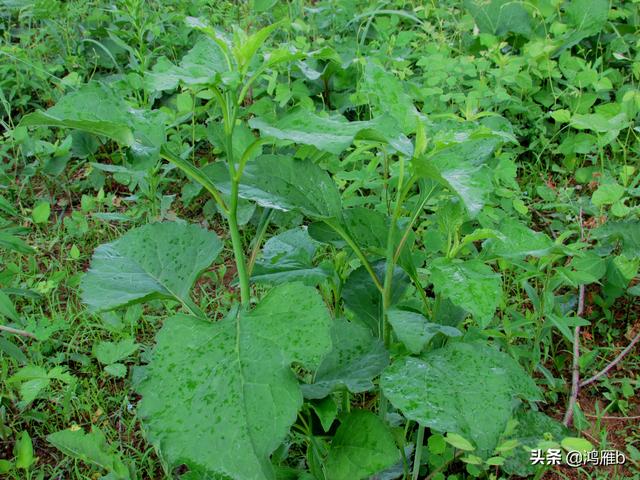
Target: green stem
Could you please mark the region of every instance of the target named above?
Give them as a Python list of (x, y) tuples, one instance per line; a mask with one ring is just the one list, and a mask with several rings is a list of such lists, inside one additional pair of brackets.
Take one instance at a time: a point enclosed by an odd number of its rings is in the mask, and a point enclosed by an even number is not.
[(356, 243), (351, 237), (340, 225), (329, 220), (325, 220), (325, 223), (342, 237), (352, 249), (370, 275), (377, 289), (382, 293), (383, 291), (383, 286), (380, 282), (375, 272), (362, 251)]
[(255, 237), (254, 236), (253, 244), (251, 252), (248, 263), (247, 273), (249, 277), (250, 277), (263, 239), (265, 235), (272, 215), (274, 210), (273, 209), (265, 208), (259, 222)]
[(397, 192), (397, 196), (387, 237), (386, 252), (386, 264), (383, 291), (383, 310), (381, 330), (381, 335), (386, 347), (389, 348), (391, 337), (391, 333), (389, 325), (387, 312), (391, 305), (391, 294), (393, 275), (395, 264), (394, 248), (395, 244), (394, 239), (403, 199), (404, 162), (404, 158), (400, 156), (400, 171)]
[(419, 473), (420, 469), (422, 450), (422, 446), (424, 442), (425, 427), (421, 425), (418, 426), (417, 438), (415, 446), (414, 460), (413, 467), (412, 476), (412, 480), (418, 480)]
[(245, 262), (243, 248), (237, 220), (238, 192), (239, 182), (232, 179), (231, 184), (231, 195), (229, 209), (228, 219), (233, 249), (239, 281), (241, 293), (241, 302), (244, 307), (249, 305), (250, 299), (249, 278)]

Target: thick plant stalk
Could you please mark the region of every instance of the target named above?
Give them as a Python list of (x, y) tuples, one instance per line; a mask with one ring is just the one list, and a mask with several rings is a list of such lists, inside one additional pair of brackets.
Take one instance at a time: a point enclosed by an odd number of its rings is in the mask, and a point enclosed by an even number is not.
[(580, 383), (580, 387), (584, 387), (594, 382), (603, 376), (604, 376), (622, 360), (633, 348), (640, 340), (640, 331), (632, 340), (628, 346), (612, 361), (604, 368), (599, 372), (593, 376), (586, 380)]
[(414, 460), (413, 465), (412, 476), (412, 480), (418, 480), (419, 473), (420, 469), (422, 450), (422, 446), (424, 442), (425, 427), (419, 424), (418, 428), (417, 437), (415, 448)]
[(238, 182), (232, 179), (231, 186), (231, 195), (228, 220), (236, 266), (239, 280), (241, 295), (241, 302), (244, 307), (249, 306), (250, 298), (249, 279), (247, 271), (239, 228), (237, 220), (238, 188)]

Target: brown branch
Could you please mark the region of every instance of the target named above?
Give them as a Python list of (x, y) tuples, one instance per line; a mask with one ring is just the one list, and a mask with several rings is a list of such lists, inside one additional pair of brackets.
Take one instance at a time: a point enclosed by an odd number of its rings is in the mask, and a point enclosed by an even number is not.
[(17, 329), (10, 327), (2, 325), (0, 325), (0, 331), (7, 331), (5, 332), (32, 338), (36, 338), (36, 337), (33, 333), (23, 330)]
[(599, 372), (593, 376), (586, 380), (580, 383), (580, 387), (584, 387), (596, 381), (601, 377), (605, 375), (623, 359), (633, 348), (640, 340), (640, 331), (632, 340), (628, 346), (613, 360), (604, 368)]

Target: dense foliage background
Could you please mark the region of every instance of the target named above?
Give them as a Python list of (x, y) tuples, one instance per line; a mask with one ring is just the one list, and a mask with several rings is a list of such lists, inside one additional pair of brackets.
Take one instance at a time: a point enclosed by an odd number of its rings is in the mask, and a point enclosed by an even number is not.
[[(0, 0), (0, 474), (12, 479), (269, 479), (636, 478), (640, 473), (639, 380), (640, 156), (640, 5), (635, 1), (579, 0), (352, 1)], [(626, 457), (625, 465), (574, 467), (530, 464), (533, 449), (620, 450)]]

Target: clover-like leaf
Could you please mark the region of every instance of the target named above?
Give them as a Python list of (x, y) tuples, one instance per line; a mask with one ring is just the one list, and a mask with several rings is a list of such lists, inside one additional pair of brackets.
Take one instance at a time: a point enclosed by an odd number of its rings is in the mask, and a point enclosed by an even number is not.
[(330, 329), (331, 320), (322, 299), (315, 289), (296, 283), (277, 286), (250, 312), (234, 311), (223, 321), (212, 323), (193, 317), (180, 315), (167, 319), (157, 336), (157, 342), (143, 379), (137, 389), (142, 396), (139, 411), (144, 420), (151, 441), (159, 446), (170, 466), (186, 464), (192, 469), (200, 469), (211, 474), (239, 480), (252, 479), (273, 479), (275, 475), (268, 457), (285, 438), (303, 401), (300, 388), (289, 364), (296, 362), (313, 369), (331, 348)]
[(457, 433), (474, 442), (477, 454), (486, 457), (492, 453), (505, 429), (519, 398), (535, 401), (541, 399), (541, 393), (533, 381), (519, 365), (508, 355), (492, 347), (481, 344), (449, 343), (445, 347), (429, 352), (420, 358), (410, 357), (401, 358), (386, 369), (381, 376), (381, 385), (384, 393), (394, 406), (401, 410), (406, 417), (436, 431)]
[(156, 298), (174, 299), (188, 305), (192, 303), (189, 297), (189, 291), (200, 273), (210, 265), (222, 249), (222, 243), (216, 234), (195, 225), (168, 222), (152, 224), (130, 230), (116, 241), (99, 246), (94, 253), (89, 270), (83, 279), (81, 285), (83, 302), (93, 311), (108, 310)]

